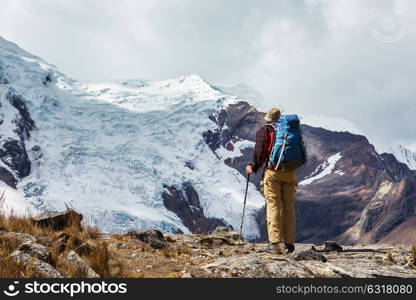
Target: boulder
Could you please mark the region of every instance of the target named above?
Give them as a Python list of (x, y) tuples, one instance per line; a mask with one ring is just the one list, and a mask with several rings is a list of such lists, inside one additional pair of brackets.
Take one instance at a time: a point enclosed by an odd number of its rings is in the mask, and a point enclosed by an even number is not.
[(166, 241), (162, 233), (163, 232), (161, 232), (157, 230), (152, 229), (148, 230), (136, 230), (128, 232), (127, 235), (128, 235), (148, 244), (153, 248), (156, 249), (160, 249), (165, 247), (166, 243)]
[(46, 278), (64, 278), (61, 274), (49, 264), (20, 250), (16, 250), (9, 255), (14, 261), (23, 265), (27, 268), (29, 268), (33, 271), (34, 275)]
[(329, 251), (333, 251), (342, 252), (343, 250), (342, 246), (339, 245), (333, 241), (325, 241), (324, 246), (324, 251), (331, 252)]
[(207, 246), (216, 246), (225, 244), (226, 245), (231, 245), (240, 244), (242, 241), (240, 235), (231, 228), (223, 226), (219, 226), (209, 235), (205, 236), (201, 239), (199, 240), (200, 244)]
[(301, 251), (297, 253), (294, 253), (294, 258), (296, 261), (307, 260), (314, 260), (323, 262), (327, 262), (327, 260), (325, 256), (319, 252), (317, 252), (313, 247), (312, 249)]
[(34, 217), (33, 216), (33, 220), (36, 225), (40, 227), (46, 228), (50, 228), (54, 230), (61, 230), (69, 226), (76, 226), (81, 228), (81, 222), (83, 218), (83, 215), (76, 212), (72, 210), (67, 210), (65, 211), (46, 211)]
[(0, 232), (0, 239), (4, 242), (8, 243), (15, 246), (16, 248), (22, 244), (28, 242), (34, 243), (36, 242), (36, 238), (29, 234), (25, 233), (11, 232), (7, 232), (4, 231)]
[(214, 230), (213, 230), (211, 234), (216, 236), (220, 236), (224, 237), (228, 239), (236, 240), (240, 240), (240, 236), (239, 233), (235, 232), (232, 228), (223, 226), (219, 226)]
[(80, 268), (86, 273), (86, 277), (89, 278), (100, 278), (99, 274), (98, 274), (90, 267), (88, 265), (74, 250), (72, 250), (68, 253), (67, 257), (67, 261), (71, 264), (74, 264), (78, 266)]
[(50, 263), (52, 259), (50, 251), (44, 246), (40, 244), (31, 242), (27, 241), (29, 242), (25, 242), (18, 247), (17, 250), (27, 254), (33, 257), (49, 263)]

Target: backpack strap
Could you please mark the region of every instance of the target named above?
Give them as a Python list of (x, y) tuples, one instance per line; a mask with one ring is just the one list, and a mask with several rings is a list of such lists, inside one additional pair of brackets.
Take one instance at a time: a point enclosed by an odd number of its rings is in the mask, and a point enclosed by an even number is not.
[(281, 151), (279, 157), (278, 161), (276, 165), (275, 170), (279, 170), (278, 169), (280, 165), (281, 161), (284, 151), (286, 144), (287, 137), (287, 133), (286, 133), (283, 138), (283, 143)]
[(270, 162), (270, 157), (273, 151), (274, 145), (276, 138), (277, 130), (275, 125), (271, 123), (266, 123), (265, 126), (269, 126), (273, 128), (274, 132), (275, 132), (273, 141), (271, 143), (272, 147), (268, 156), (266, 163), (266, 167), (269, 166)]

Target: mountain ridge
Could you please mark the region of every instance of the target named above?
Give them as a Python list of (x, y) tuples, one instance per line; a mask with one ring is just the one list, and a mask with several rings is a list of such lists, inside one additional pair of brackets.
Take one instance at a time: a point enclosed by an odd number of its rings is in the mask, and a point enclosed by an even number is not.
[[(224, 93), (195, 74), (163, 81), (129, 80), (114, 83), (82, 84), (61, 73), (55, 67), (1, 40), (0, 45), (0, 98), (2, 118), (0, 124), (0, 180), (17, 191), (5, 190), (10, 195), (21, 196), (15, 201), (24, 208), (26, 204), (36, 210), (62, 209), (68, 204), (74, 206), (107, 232), (116, 232), (139, 228), (154, 228), (167, 232), (207, 232), (219, 225), (238, 227), (240, 222), (245, 180), (244, 166), (250, 161), (256, 129), (263, 123), (264, 115), (239, 97)], [(392, 154), (378, 154), (366, 137), (345, 132), (337, 132), (303, 125), (309, 156), (308, 164), (298, 171), (299, 184), (298, 200), (298, 237), (300, 241), (321, 241), (331, 238), (352, 244), (364, 241), (377, 242), (410, 219), (414, 213), (414, 190), (415, 174), (404, 164), (400, 164)], [(264, 201), (259, 192), (260, 173), (251, 177), (244, 234), (246, 238), (253, 240), (265, 240)], [(391, 216), (382, 208), (377, 203), (394, 210)], [(317, 219), (316, 215), (328, 214), (325, 218)]]

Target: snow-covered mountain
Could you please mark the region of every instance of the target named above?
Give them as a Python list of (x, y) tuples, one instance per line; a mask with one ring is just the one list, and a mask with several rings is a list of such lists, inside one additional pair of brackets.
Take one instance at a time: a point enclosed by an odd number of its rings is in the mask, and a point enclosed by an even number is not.
[[(251, 157), (257, 128), (264, 123), (264, 113), (249, 104), (252, 92), (244, 87), (227, 89), (214, 87), (196, 75), (155, 82), (143, 80), (89, 84), (82, 84), (70, 78), (43, 60), (0, 38), (0, 190), (6, 189), (6, 206), (21, 211), (30, 210), (64, 209), (66, 205), (72, 206), (105, 231), (116, 232), (139, 228), (155, 228), (167, 232), (207, 232), (219, 225), (239, 226), (243, 204), (246, 176), (244, 169)], [(412, 218), (416, 211), (416, 174), (390, 154), (379, 154), (364, 136), (345, 132), (354, 129), (349, 122), (325, 121), (340, 124), (335, 131), (304, 125), (302, 127), (308, 155), (308, 163), (298, 170), (297, 209), (297, 241), (320, 242), (329, 238), (347, 243), (376, 242), (389, 235), (389, 241), (410, 242), (413, 238), (408, 236), (413, 227)], [(251, 176), (244, 230), (245, 238), (261, 240), (266, 238), (264, 200), (259, 192), (260, 173)], [(322, 128), (323, 118), (315, 118)]]
[[(41, 59), (26, 52), (6, 40), (0, 39), (0, 99), (1, 103), (0, 142), (3, 152), (0, 165), (5, 174), (2, 179), (11, 177), (6, 193), (9, 205), (29, 203), (35, 210), (54, 209), (63, 209), (66, 203), (84, 213), (106, 231), (123, 231), (134, 228), (158, 228), (167, 232), (177, 231), (190, 232), (179, 217), (164, 206), (162, 194), (166, 188), (191, 184), (199, 196), (199, 208), (207, 218), (215, 217), (224, 223), (238, 228), (241, 216), (245, 177), (235, 170), (226, 166), (210, 149), (203, 140), (202, 133), (215, 125), (208, 118), (236, 100), (235, 96), (222, 93), (194, 74), (175, 79), (156, 82), (133, 80), (124, 82), (84, 85), (69, 78)], [(259, 233), (253, 214), (264, 202), (257, 190), (252, 187), (248, 199), (248, 211), (245, 229), (246, 236), (254, 239)], [(22, 175), (18, 172), (20, 162), (12, 163), (12, 153), (3, 147), (7, 141), (17, 141), (24, 162), (31, 169)], [(28, 134), (19, 136), (19, 124), (28, 125), (22, 119), (18, 106), (12, 106), (13, 98), (18, 98), (34, 123), (32, 128), (27, 129)], [(17, 192), (9, 188), (15, 185)]]
[[(415, 230), (413, 220), (416, 210), (416, 172), (409, 169), (405, 164), (398, 162), (394, 155), (386, 153), (379, 154), (366, 137), (343, 131), (332, 131), (302, 124), (302, 131), (308, 155), (307, 164), (297, 170), (298, 179), (296, 208), (297, 214), (297, 241), (319, 243), (329, 239), (349, 244), (362, 243), (374, 243), (382, 241), (387, 235), (390, 242), (410, 244), (416, 242), (416, 237), (410, 233)], [(244, 174), (245, 164), (251, 159), (252, 146), (241, 150), (242, 141), (254, 142), (256, 134), (256, 129), (264, 123), (264, 113), (257, 110), (245, 102), (239, 102), (221, 110), (217, 118), (212, 118), (218, 128), (206, 132), (205, 139), (215, 153), (223, 153), (224, 148), (230, 150), (240, 149), (240, 155), (226, 158), (225, 163)], [(261, 230), (261, 241), (267, 238), (265, 210), (264, 206), (257, 217)], [(261, 171), (249, 178), (259, 190)]]
[(393, 154), (400, 162), (404, 163), (412, 170), (416, 170), (416, 153), (408, 149), (401, 145), (396, 145), (391, 147), (390, 146), (389, 152)]
[(263, 95), (258, 91), (252, 87), (242, 83), (232, 86), (216, 86), (220, 91), (230, 95), (234, 95), (239, 97), (258, 109), (258, 110), (263, 111), (267, 111), (268, 109), (263, 100)]

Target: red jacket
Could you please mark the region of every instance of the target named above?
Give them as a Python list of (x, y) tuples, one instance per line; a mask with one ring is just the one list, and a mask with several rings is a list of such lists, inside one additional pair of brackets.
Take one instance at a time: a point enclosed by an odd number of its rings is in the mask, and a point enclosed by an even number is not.
[[(270, 155), (274, 144), (275, 135), (275, 131), (272, 125), (266, 124), (259, 128), (256, 134), (256, 142), (254, 151), (253, 156), (253, 163), (251, 164), (253, 168), (253, 172), (257, 172), (265, 163), (267, 164)], [(271, 166), (270, 169), (274, 169)]]

